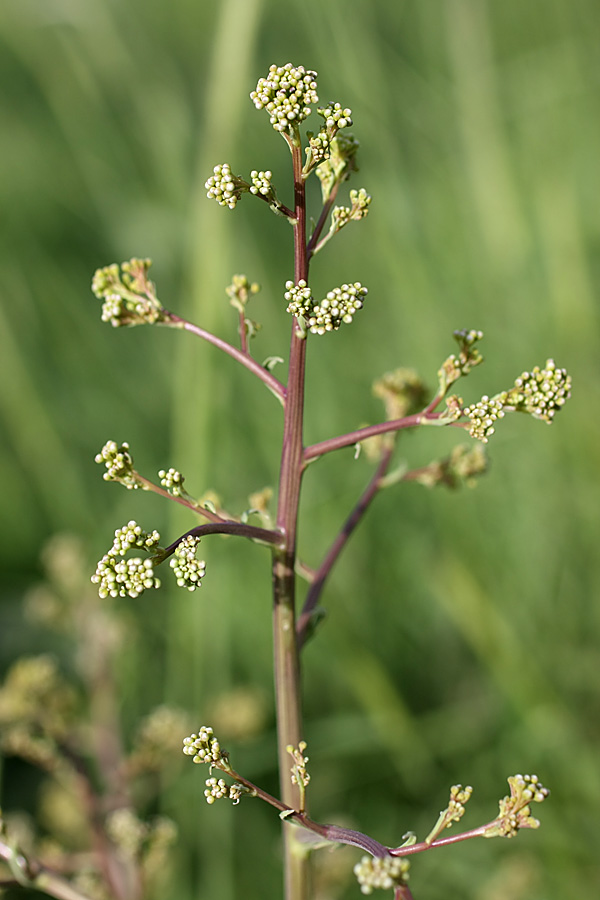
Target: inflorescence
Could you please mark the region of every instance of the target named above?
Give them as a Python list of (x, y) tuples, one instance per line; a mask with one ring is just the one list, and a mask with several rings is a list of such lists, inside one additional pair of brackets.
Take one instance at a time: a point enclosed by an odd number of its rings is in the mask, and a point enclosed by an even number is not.
[(541, 803), (549, 796), (549, 790), (543, 786), (537, 775), (517, 775), (508, 778), (510, 789), (510, 796), (505, 796), (499, 803), (499, 815), (486, 830), (484, 836), (489, 837), (501, 836), (510, 838), (515, 836), (521, 828), (539, 828), (540, 822), (531, 815), (530, 805), (532, 802)]
[[(156, 530), (150, 533), (144, 530), (132, 519), (128, 524), (116, 530), (112, 547), (100, 560), (91, 581), (98, 585), (99, 595), (102, 598), (118, 596), (136, 598), (145, 590), (160, 587), (160, 580), (154, 576), (154, 567), (163, 561), (168, 554), (159, 546), (160, 536)], [(206, 568), (205, 562), (195, 559), (195, 552), (200, 538), (189, 535), (180, 541), (174, 550), (174, 554), (170, 564), (173, 569), (178, 585), (192, 591), (199, 587)], [(134, 550), (141, 550), (151, 555), (144, 558), (139, 556), (127, 557), (127, 553)]]
[(128, 524), (116, 530), (112, 547), (100, 560), (91, 581), (99, 586), (99, 594), (101, 598), (122, 596), (137, 597), (145, 590), (160, 587), (160, 580), (153, 575), (154, 563), (151, 558), (132, 557), (124, 558), (128, 552), (137, 549), (152, 553), (159, 549), (160, 534), (155, 530), (151, 533), (146, 532), (132, 519)]
[(302, 66), (294, 67), (290, 62), (282, 66), (271, 65), (266, 78), (260, 78), (255, 89), (249, 94), (257, 109), (266, 109), (270, 117), (271, 124), (275, 130), (293, 136), (295, 129), (311, 112), (310, 105), (318, 102), (316, 77), (317, 73)]
[(368, 895), (372, 893), (374, 889), (390, 889), (408, 882), (409, 861), (403, 858), (390, 856), (379, 858), (373, 858), (369, 856), (363, 856), (359, 863), (354, 866), (354, 871), (363, 894)]
[(190, 736), (183, 739), (183, 753), (192, 757), (192, 761), (197, 764), (204, 763), (209, 764), (211, 768), (214, 766), (228, 770), (229, 768), (227, 751), (221, 748), (220, 743), (214, 735), (213, 729), (208, 726), (200, 726), (198, 733), (194, 733)]
[(525, 372), (516, 379), (513, 387), (492, 397), (484, 396), (476, 403), (464, 408), (463, 413), (471, 420), (470, 431), (471, 436), (485, 443), (494, 432), (496, 421), (504, 416), (506, 411), (514, 411), (527, 413), (550, 424), (571, 394), (571, 378), (564, 368), (558, 368), (550, 358), (543, 369), (537, 366), (530, 372)]
[(148, 271), (152, 260), (133, 258), (121, 265), (113, 264), (96, 270), (92, 283), (92, 290), (97, 298), (103, 300), (102, 321), (110, 322), (113, 327), (129, 326), (141, 324), (152, 324), (169, 321), (169, 317), (156, 295), (155, 285), (148, 279)]
[(311, 290), (303, 280), (296, 285), (291, 281), (286, 282), (286, 290), (284, 297), (288, 302), (287, 311), (305, 320), (308, 330), (316, 334), (321, 334), (338, 329), (342, 323), (350, 323), (356, 311), (363, 307), (363, 299), (368, 293), (367, 288), (362, 286), (359, 281), (352, 284), (345, 284), (328, 292), (325, 298), (318, 303), (314, 301)]
[(193, 592), (197, 587), (201, 586), (201, 580), (205, 573), (206, 566), (204, 560), (197, 560), (195, 557), (196, 550), (199, 543), (199, 538), (189, 535), (179, 542), (174, 552), (174, 556), (170, 561), (170, 565), (174, 572), (178, 586), (184, 587)]
[(133, 467), (133, 459), (129, 451), (129, 445), (126, 441), (119, 445), (111, 440), (106, 443), (95, 457), (96, 463), (105, 465), (106, 471), (103, 475), (104, 481), (116, 481), (131, 489), (136, 489), (142, 486)]

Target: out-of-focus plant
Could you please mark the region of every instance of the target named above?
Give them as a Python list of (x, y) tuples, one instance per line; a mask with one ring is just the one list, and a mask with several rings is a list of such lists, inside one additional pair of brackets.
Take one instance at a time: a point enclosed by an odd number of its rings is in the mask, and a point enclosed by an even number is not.
[(169, 852), (178, 834), (175, 822), (161, 815), (146, 819), (141, 811), (151, 806), (162, 783), (176, 773), (181, 731), (189, 720), (184, 711), (160, 705), (141, 721), (127, 748), (123, 739), (116, 662), (130, 636), (131, 627), (90, 585), (86, 558), (79, 540), (72, 536), (56, 536), (43, 551), (47, 580), (27, 594), (25, 612), (35, 626), (47, 628), (73, 649), (73, 669), (69, 677), (61, 671), (57, 658), (49, 653), (21, 658), (9, 669), (0, 690), (0, 748), (6, 756), (17, 755), (46, 774), (42, 790), (40, 815), (45, 824), (45, 836), (39, 836), (27, 818), (0, 817), (0, 858), (7, 865), (0, 884), (32, 887), (64, 900), (95, 900), (156, 898), (163, 896), (169, 880)]
[[(132, 489), (150, 490), (184, 506), (205, 521), (164, 546), (157, 530), (146, 530), (132, 520), (119, 529), (92, 577), (102, 601), (118, 597), (138, 598), (144, 591), (160, 588), (159, 567), (171, 568), (177, 584), (195, 593), (205, 575), (206, 563), (196, 557), (200, 540), (216, 533), (247, 538), (270, 551), (280, 797), (274, 797), (236, 771), (209, 725), (184, 738), (184, 753), (223, 776), (206, 779), (206, 802), (257, 797), (276, 808), (284, 824), (285, 900), (308, 899), (310, 854), (322, 844), (349, 844), (365, 853), (354, 869), (363, 894), (384, 887), (405, 900), (412, 896), (408, 883), (409, 856), (473, 837), (513, 836), (522, 828), (538, 828), (530, 808), (549, 794), (534, 774), (509, 777), (510, 794), (501, 800), (498, 815), (486, 824), (447, 837), (446, 830), (462, 818), (472, 787), (452, 786), (449, 801), (430, 833), (422, 841), (409, 831), (399, 846), (385, 845), (360, 831), (316, 822), (308, 816), (307, 791), (310, 780), (302, 720), (300, 661), (302, 648), (320, 621), (319, 601), (330, 573), (351, 535), (380, 490), (407, 480), (453, 488), (474, 482), (486, 469), (485, 445), (507, 412), (524, 412), (549, 424), (570, 395), (570, 377), (551, 360), (520, 375), (508, 389), (468, 405), (451, 389), (483, 361), (478, 345), (484, 335), (474, 328), (454, 331), (457, 348), (439, 367), (436, 387), (431, 393), (415, 371), (400, 368), (377, 379), (372, 390), (383, 401), (386, 416), (380, 422), (306, 446), (303, 439), (306, 345), (351, 324), (367, 301), (368, 289), (358, 280), (334, 286), (323, 296), (313, 294), (309, 273), (311, 260), (346, 226), (367, 217), (372, 199), (364, 188), (350, 191), (348, 205), (338, 204), (338, 194), (357, 169), (358, 140), (346, 130), (353, 125), (351, 110), (334, 101), (318, 108), (319, 129), (301, 134), (301, 125), (318, 102), (316, 72), (289, 64), (271, 67), (249, 96), (258, 110), (264, 109), (291, 153), (293, 200), (288, 207), (277, 195), (271, 170), (253, 170), (247, 179), (235, 173), (227, 162), (216, 166), (206, 183), (207, 195), (232, 211), (245, 193), (258, 198), (292, 227), (294, 249), (289, 278), (282, 290), (282, 309), (292, 316), (286, 380), (279, 380), (273, 372), (282, 357), (272, 356), (260, 364), (251, 353), (251, 339), (260, 326), (248, 317), (248, 308), (259, 287), (243, 275), (236, 275), (226, 291), (238, 316), (239, 347), (164, 308), (149, 277), (150, 260), (138, 259), (97, 270), (92, 290), (102, 302), (102, 319), (115, 327), (151, 324), (185, 330), (218, 347), (260, 380), (282, 406), (283, 428), (276, 506), (271, 513), (266, 493), (254, 495), (246, 512), (238, 517), (188, 492), (183, 475), (172, 468), (161, 470), (154, 481), (137, 471), (129, 445), (109, 440), (95, 458), (105, 469), (104, 478)], [(373, 463), (373, 475), (314, 569), (299, 560), (297, 548), (298, 513), (302, 479), (309, 463), (344, 447), (362, 448)], [(106, 775), (120, 773), (108, 794), (119, 799), (109, 813), (89, 810), (105, 846), (105, 882), (115, 897), (139, 897), (142, 863), (139, 856), (149, 831), (136, 819), (127, 798), (125, 773), (131, 778), (155, 753), (150, 726), (127, 762), (111, 763)], [(73, 702), (69, 690), (56, 690), (42, 720), (41, 709), (34, 715), (35, 728), (26, 728), (21, 750), (52, 761), (61, 751), (79, 779), (83, 777), (71, 757), (78, 759), (65, 718)], [(479, 443), (456, 446), (450, 455), (411, 470), (404, 461), (393, 462), (401, 432), (423, 426), (449, 427), (466, 431)], [(311, 174), (321, 181), (321, 207), (313, 219), (308, 217), (305, 187)], [(35, 862), (14, 849), (10, 861), (28, 881), (35, 881)], [(309, 582), (302, 609), (296, 609), (297, 577)], [(126, 869), (116, 850), (125, 843), (137, 863)], [(4, 690), (9, 698), (20, 673), (14, 672)], [(38, 881), (37, 885), (58, 897), (63, 895)], [(118, 860), (118, 878), (109, 868)]]

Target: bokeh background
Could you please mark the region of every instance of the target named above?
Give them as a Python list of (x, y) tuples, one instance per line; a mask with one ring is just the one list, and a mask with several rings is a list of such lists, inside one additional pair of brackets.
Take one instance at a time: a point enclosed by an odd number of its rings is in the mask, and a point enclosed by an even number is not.
[[(312, 767), (311, 800), (315, 819), (346, 822), (392, 844), (411, 828), (424, 837), (455, 781), (476, 787), (465, 825), (493, 818), (508, 774), (535, 770), (553, 795), (539, 812), (544, 827), (510, 842), (472, 842), (415, 859), (411, 884), (417, 900), (594, 897), (599, 891), (600, 713), (598, 283), (600, 260), (600, 10), (595, 0), (327, 0), (226, 0), (219, 2), (115, 0), (3, 0), (0, 11), (0, 404), (1, 552), (0, 665), (51, 648), (69, 668), (69, 652), (23, 618), (23, 598), (43, 574), (39, 553), (56, 534), (76, 534), (83, 542), (91, 573), (116, 528), (132, 517), (172, 539), (194, 523), (174, 504), (104, 483), (92, 458), (107, 439), (128, 440), (139, 469), (149, 475), (172, 465), (183, 471), (192, 494), (214, 489), (235, 513), (247, 508), (249, 493), (275, 483), (281, 424), (277, 402), (229, 359), (188, 335), (148, 328), (116, 331), (103, 324), (89, 285), (94, 268), (135, 255), (150, 257), (163, 304), (234, 341), (236, 322), (223, 289), (237, 271), (264, 285), (251, 313), (264, 325), (254, 344), (256, 358), (287, 354), (288, 324), (281, 287), (292, 272), (291, 230), (246, 197), (233, 213), (205, 199), (204, 181), (217, 162), (228, 161), (235, 172), (271, 168), (282, 199), (290, 201), (288, 150), (247, 96), (271, 62), (303, 64), (319, 71), (319, 96), (351, 106), (362, 151), (355, 185), (374, 195), (369, 219), (348, 229), (313, 263), (316, 290), (351, 279), (369, 285), (368, 303), (352, 327), (310, 342), (306, 439), (312, 443), (382, 416), (369, 388), (374, 377), (400, 365), (415, 366), (432, 385), (439, 364), (453, 349), (453, 328), (481, 328), (486, 362), (461, 387), (468, 402), (510, 386), (516, 375), (551, 356), (574, 376), (573, 398), (552, 428), (524, 417), (505, 419), (490, 445), (492, 468), (476, 489), (455, 493), (407, 484), (382, 494), (327, 585), (327, 621), (305, 651), (306, 731)], [(138, 634), (121, 655), (117, 672), (125, 733), (153, 706), (167, 702), (187, 709), (195, 725), (213, 718), (240, 771), (275, 788), (268, 553), (252, 545), (217, 539), (202, 543), (209, 574), (197, 595), (165, 590), (119, 606)], [(278, 817), (258, 804), (209, 809), (202, 800), (203, 774), (184, 760), (157, 805), (179, 825), (171, 898), (280, 897)], [(370, 464), (344, 450), (311, 467), (305, 480), (300, 553), (316, 565), (367, 479)], [(323, 855), (318, 893), (321, 900), (359, 896), (350, 872), (357, 854), (344, 850)], [(8, 759), (4, 771), (3, 807), (37, 813), (37, 782), (28, 768)], [(456, 443), (456, 434), (434, 429), (402, 438), (401, 453), (414, 466), (440, 456)]]

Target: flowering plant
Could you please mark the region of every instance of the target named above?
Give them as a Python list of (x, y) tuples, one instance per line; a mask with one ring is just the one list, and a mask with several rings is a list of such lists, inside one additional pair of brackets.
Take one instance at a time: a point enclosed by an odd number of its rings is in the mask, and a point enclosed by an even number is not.
[[(538, 828), (530, 804), (542, 802), (548, 793), (535, 774), (509, 777), (510, 794), (501, 800), (498, 815), (486, 824), (449, 836), (444, 833), (462, 818), (473, 788), (453, 785), (447, 804), (429, 833), (422, 841), (409, 832), (399, 846), (385, 845), (361, 832), (312, 820), (307, 809), (308, 772), (300, 686), (301, 651), (319, 620), (317, 605), (329, 576), (350, 537), (381, 490), (405, 481), (453, 487), (473, 483), (488, 467), (484, 450), (498, 423), (508, 412), (523, 412), (550, 424), (570, 395), (571, 377), (551, 359), (521, 374), (509, 388), (468, 405), (451, 389), (483, 361), (478, 345), (484, 335), (474, 328), (454, 331), (457, 349), (441, 364), (432, 394), (415, 371), (400, 368), (379, 377), (372, 388), (386, 410), (380, 422), (307, 445), (303, 441), (307, 342), (335, 339), (326, 336), (353, 323), (368, 300), (368, 289), (349, 271), (347, 283), (331, 287), (324, 296), (314, 296), (309, 273), (311, 260), (348, 224), (362, 221), (370, 212), (371, 198), (364, 188), (350, 190), (348, 205), (336, 205), (345, 182), (357, 172), (358, 140), (346, 130), (353, 125), (352, 111), (335, 101), (317, 109), (319, 129), (302, 136), (301, 126), (318, 102), (316, 72), (289, 63), (271, 67), (249, 96), (257, 109), (267, 112), (271, 126), (281, 135), (291, 153), (293, 202), (289, 207), (279, 199), (270, 169), (251, 171), (248, 178), (235, 174), (228, 163), (217, 164), (206, 182), (207, 196), (232, 211), (245, 193), (259, 199), (292, 227), (294, 240), (293, 274), (281, 289), (281, 313), (292, 316), (287, 375), (282, 381), (273, 372), (277, 356), (259, 364), (251, 352), (251, 339), (258, 326), (246, 314), (258, 287), (244, 275), (235, 275), (227, 293), (238, 316), (239, 347), (164, 308), (149, 275), (150, 260), (136, 259), (97, 270), (91, 289), (102, 302), (102, 320), (116, 327), (150, 324), (184, 330), (220, 348), (260, 380), (282, 406), (283, 428), (276, 507), (272, 515), (265, 502), (256, 509), (262, 525), (249, 524), (248, 515), (237, 517), (187, 492), (185, 477), (173, 468), (161, 469), (155, 481), (137, 471), (129, 445), (109, 440), (96, 457), (107, 481), (158, 494), (182, 505), (204, 521), (163, 547), (157, 530), (146, 531), (133, 520), (116, 531), (114, 540), (92, 577), (100, 598), (138, 596), (161, 586), (157, 571), (168, 560), (177, 584), (195, 593), (209, 567), (196, 556), (201, 540), (217, 533), (243, 537), (270, 550), (272, 571), (274, 655), (280, 796), (274, 797), (237, 771), (209, 725), (183, 738), (183, 753), (211, 770), (204, 793), (208, 804), (227, 798), (235, 804), (250, 797), (262, 799), (278, 811), (284, 828), (285, 900), (307, 900), (309, 856), (318, 844), (345, 843), (364, 852), (354, 871), (364, 895), (378, 888), (391, 890), (397, 900), (413, 897), (408, 884), (409, 856), (474, 837), (513, 836), (522, 828)], [(299, 563), (297, 541), (299, 503), (303, 476), (309, 463), (343, 447), (363, 448), (373, 464), (373, 475), (315, 569)], [(422, 426), (446, 427), (465, 432), (477, 443), (457, 445), (449, 456), (410, 470), (404, 463), (392, 467), (400, 433)], [(308, 231), (306, 182), (313, 173), (320, 180), (321, 208)], [(302, 608), (297, 609), (297, 578), (305, 578), (309, 585)], [(213, 768), (226, 777), (212, 777)], [(35, 884), (31, 867), (27, 877)]]

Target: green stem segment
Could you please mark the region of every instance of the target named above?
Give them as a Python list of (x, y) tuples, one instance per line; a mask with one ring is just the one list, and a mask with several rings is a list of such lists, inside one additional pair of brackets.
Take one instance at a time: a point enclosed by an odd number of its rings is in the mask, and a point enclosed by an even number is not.
[[(283, 547), (274, 550), (272, 575), (273, 589), (273, 617), (274, 669), (278, 731), (278, 754), (281, 796), (285, 804), (297, 810), (300, 802), (298, 787), (291, 783), (289, 745), (297, 747), (302, 737), (302, 722), (299, 655), (296, 636), (295, 607), (295, 565), (298, 510), (303, 463), (303, 429), (306, 341), (295, 318), (292, 325), (288, 379), (285, 400), (284, 425), (278, 496), (277, 527), (284, 536)], [(296, 284), (307, 276), (305, 184), (302, 175), (302, 151), (298, 133), (294, 138), (288, 138), (293, 162), (295, 209), (294, 238), (294, 278)], [(292, 825), (284, 823), (285, 900), (309, 900), (308, 854)]]

